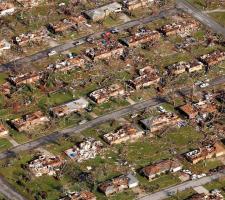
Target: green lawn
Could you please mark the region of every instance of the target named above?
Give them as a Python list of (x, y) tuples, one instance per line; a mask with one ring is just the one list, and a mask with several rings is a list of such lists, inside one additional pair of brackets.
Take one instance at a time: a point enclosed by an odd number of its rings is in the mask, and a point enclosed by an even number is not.
[(204, 10), (210, 10), (218, 8), (224, 8), (225, 6), (223, 3), (219, 3), (222, 1), (219, 0), (209, 1), (208, 5), (205, 3), (208, 1), (204, 0), (187, 0), (198, 8)]
[(171, 197), (165, 200), (185, 200), (192, 196), (192, 195), (196, 193), (193, 189), (188, 189), (186, 190), (181, 192), (177, 192), (177, 194), (172, 197)]
[(7, 139), (1, 138), (0, 139), (0, 151), (3, 151), (11, 147), (12, 145)]
[(225, 178), (222, 178), (218, 180), (207, 184), (203, 186), (208, 190), (211, 191), (215, 189), (216, 189), (220, 190), (222, 195), (225, 197), (225, 193), (224, 189), (225, 185)]
[(7, 79), (8, 75), (9, 74), (1, 72), (0, 75), (0, 84), (2, 84), (6, 82), (6, 77)]
[(219, 23), (223, 26), (225, 27), (225, 11), (223, 12), (218, 12), (210, 13), (210, 17), (211, 16)]

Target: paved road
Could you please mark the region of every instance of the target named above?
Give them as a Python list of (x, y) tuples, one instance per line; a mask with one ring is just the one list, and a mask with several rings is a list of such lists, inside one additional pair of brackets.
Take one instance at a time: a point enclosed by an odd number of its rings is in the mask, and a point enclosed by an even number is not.
[(210, 28), (210, 29), (216, 33), (221, 34), (225, 37), (225, 28), (224, 28), (210, 17), (210, 16), (205, 13), (202, 12), (193, 6), (188, 2), (185, 0), (176, 0), (177, 6), (177, 8), (179, 8), (183, 10), (191, 15), (198, 20), (203, 24)]
[[(24, 65), (23, 68), (25, 64), (29, 63), (48, 57), (48, 53), (54, 50), (55, 51), (59, 53), (60, 53), (75, 47), (75, 43), (80, 42), (86, 42), (86, 38), (91, 37), (96, 38), (100, 38), (103, 32), (99, 32), (97, 33), (91, 34), (77, 39), (73, 41), (70, 41), (66, 43), (44, 50), (30, 56), (24, 57), (8, 63), (0, 65), (0, 72), (6, 71), (14, 68), (18, 70), (20, 66)], [(142, 24), (146, 24), (156, 20), (162, 18), (173, 15), (177, 13), (177, 9), (169, 9), (159, 13), (159, 15), (155, 16), (150, 16), (130, 21), (115, 27), (122, 31), (131, 27), (137, 26)], [(110, 29), (106, 29), (104, 32), (108, 30)]]
[[(95, 127), (99, 125), (115, 119), (118, 119), (129, 114), (135, 113), (139, 111), (143, 110), (147, 108), (156, 106), (166, 101), (166, 96), (161, 96), (163, 97), (154, 98), (141, 102), (134, 104), (118, 110), (112, 112), (101, 116), (89, 121), (84, 124), (65, 129), (61, 131), (54, 132), (51, 134), (44, 136), (32, 141), (22, 144), (19, 145), (8, 150), (4, 152), (0, 153), (0, 160), (5, 158), (12, 157), (19, 153), (20, 152), (30, 150), (49, 143), (53, 143), (57, 141), (60, 137), (73, 135), (81, 132), (87, 129)], [(212, 87), (216, 85), (225, 84), (225, 76), (220, 76), (210, 82), (210, 87)], [(175, 92), (181, 92), (185, 94), (189, 93), (192, 90), (189, 88), (182, 88)]]
[(19, 152), (33, 149), (45, 144), (47, 144), (51, 142), (54, 142), (59, 138), (63, 136), (76, 134), (81, 132), (89, 128), (91, 128), (99, 125), (112, 120), (117, 119), (123, 116), (143, 110), (146, 108), (158, 105), (165, 101), (163, 98), (154, 98), (149, 100), (131, 105), (116, 111), (107, 114), (96, 118), (84, 124), (62, 130), (63, 131), (58, 131), (46, 136), (44, 136), (33, 141), (23, 144), (17, 146), (12, 148), (6, 152), (0, 153), (0, 159), (3, 159), (7, 157), (11, 157), (15, 156)]
[(20, 194), (15, 191), (15, 189), (10, 186), (8, 182), (7, 183), (3, 177), (0, 177), (0, 193), (2, 193), (7, 199), (12, 200), (26, 200), (25, 198), (20, 195)]
[(152, 194), (150, 194), (144, 197), (137, 199), (140, 200), (161, 200), (169, 197), (168, 193), (175, 193), (183, 191), (187, 189), (199, 186), (204, 185), (220, 178), (225, 176), (224, 174), (219, 173), (211, 176), (205, 177), (197, 180), (193, 180), (182, 183), (178, 185), (174, 186), (168, 188)]

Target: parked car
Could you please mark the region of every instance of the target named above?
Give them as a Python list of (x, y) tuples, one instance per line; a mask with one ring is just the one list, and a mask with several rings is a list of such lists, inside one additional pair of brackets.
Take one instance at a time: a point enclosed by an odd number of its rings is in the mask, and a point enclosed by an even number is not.
[(48, 55), (50, 57), (57, 54), (58, 53), (54, 50), (53, 50), (49, 52)]
[(165, 108), (161, 107), (163, 106), (158, 106), (157, 108), (159, 112), (164, 113), (166, 112)]
[(119, 33), (119, 29), (117, 28), (113, 28), (109, 31), (113, 34), (115, 34)]
[(204, 88), (209, 86), (209, 83), (203, 83), (199, 85), (200, 88)]
[(83, 40), (79, 40), (73, 43), (76, 47), (77, 46), (83, 44), (85, 42)]
[(93, 43), (94, 42), (94, 38), (91, 37), (87, 37), (86, 40), (86, 42), (91, 43)]

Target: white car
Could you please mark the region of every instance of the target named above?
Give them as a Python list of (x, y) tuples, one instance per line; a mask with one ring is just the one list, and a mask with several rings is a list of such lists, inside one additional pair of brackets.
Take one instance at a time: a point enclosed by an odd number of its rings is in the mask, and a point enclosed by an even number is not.
[(57, 52), (53, 50), (54, 51), (49, 52), (48, 55), (49, 57), (57, 54)]
[(160, 107), (157, 107), (158, 111), (162, 113), (165, 113), (166, 112), (165, 108), (161, 107), (163, 106), (158, 106)]
[(200, 88), (204, 88), (209, 86), (209, 83), (203, 83), (199, 85)]
[(79, 124), (80, 125), (84, 124), (88, 121), (84, 119), (85, 120), (80, 121)]
[(202, 81), (198, 81), (194, 84), (197, 86), (199, 86), (204, 83)]
[(84, 44), (86, 42), (83, 40), (79, 40), (73, 43), (75, 46), (76, 46)]

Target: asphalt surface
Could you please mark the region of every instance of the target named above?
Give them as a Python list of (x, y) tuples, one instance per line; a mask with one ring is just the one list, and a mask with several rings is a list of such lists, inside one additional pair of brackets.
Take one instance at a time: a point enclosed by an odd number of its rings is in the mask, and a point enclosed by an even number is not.
[(126, 115), (138, 112), (147, 108), (155, 106), (164, 102), (166, 101), (162, 98), (153, 98), (155, 99), (150, 99), (146, 101), (134, 104), (121, 109), (104, 115), (96, 118), (81, 125), (80, 125), (70, 128), (65, 129), (61, 131), (52, 132), (54, 133), (44, 136), (30, 142), (25, 143), (14, 147), (4, 152), (0, 153), (0, 159), (9, 158), (9, 157), (13, 157), (20, 152), (33, 149), (43, 145), (45, 144), (52, 143), (56, 142), (59, 138), (64, 136), (68, 136), (79, 133), (89, 128), (91, 128), (99, 125), (112, 120), (117, 119)]
[(193, 180), (181, 183), (181, 184), (174, 186), (168, 188), (152, 194), (150, 194), (144, 197), (137, 199), (140, 200), (161, 200), (169, 197), (169, 194), (177, 194), (177, 192), (180, 192), (190, 188), (197, 187), (203, 185), (204, 185), (213, 181), (217, 180), (217, 179), (225, 176), (224, 174), (218, 173), (219, 174), (214, 174), (214, 175), (201, 178), (202, 179)]
[[(48, 57), (48, 53), (52, 51), (57, 51), (55, 52), (60, 53), (80, 45), (76, 45), (76, 43), (82, 43), (86, 42), (86, 38), (92, 37), (93, 38), (97, 39), (101, 37), (102, 33), (103, 33), (110, 30), (111, 28), (110, 28), (103, 31), (96, 33), (90, 34), (74, 40), (45, 50), (39, 52), (30, 56), (29, 56), (15, 60), (5, 64), (0, 65), (0, 72), (6, 71), (14, 69), (18, 71), (21, 66), (25, 67), (25, 64), (34, 62), (44, 58)], [(140, 25), (149, 23), (156, 20), (169, 16), (174, 15), (178, 12), (177, 9), (167, 9), (169, 10), (162, 11), (156, 16), (150, 16), (143, 18), (132, 20), (121, 25), (113, 27), (112, 28), (116, 28), (122, 31), (129, 28)]]
[[(79, 125), (59, 131), (54, 132), (48, 135), (44, 136), (32, 141), (13, 147), (10, 149), (1, 153), (0, 154), (0, 160), (5, 158), (14, 157), (20, 152), (25, 151), (31, 150), (43, 145), (50, 143), (57, 143), (57, 140), (61, 137), (65, 136), (69, 136), (80, 133), (81, 132), (87, 129), (95, 127), (99, 125), (115, 119), (118, 119), (129, 114), (132, 114), (145, 109), (159, 105), (164, 102), (166, 102), (166, 96), (162, 96), (162, 97), (153, 98), (145, 101), (136, 103), (137, 104), (130, 105), (126, 107), (109, 113), (96, 118), (81, 125)], [(209, 88), (217, 85), (224, 84), (225, 84), (225, 76), (221, 76), (209, 82)], [(181, 88), (174, 92), (177, 92), (186, 94), (190, 92), (192, 88)], [(196, 90), (200, 89), (197, 86)], [(206, 89), (208, 88), (203, 88)]]
[(216, 33), (223, 35), (225, 38), (225, 28), (224, 28), (208, 15), (207, 14), (202, 12), (185, 0), (176, 0), (177, 6), (177, 8), (181, 9), (186, 12), (188, 13), (198, 20), (203, 24), (208, 27), (213, 31)]
[(9, 185), (9, 183), (5, 181), (6, 180), (2, 177), (0, 177), (0, 193), (2, 193), (7, 199), (12, 200), (26, 200), (25, 198), (20, 195), (20, 194), (16, 192), (14, 188), (11, 187), (11, 185)]

